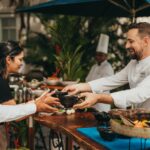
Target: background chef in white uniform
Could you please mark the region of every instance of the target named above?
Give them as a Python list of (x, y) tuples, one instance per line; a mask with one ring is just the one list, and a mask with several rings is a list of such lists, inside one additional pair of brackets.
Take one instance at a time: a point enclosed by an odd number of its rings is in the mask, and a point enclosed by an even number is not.
[[(71, 85), (67, 87), (64, 88), (63, 91), (67, 91), (71, 94), (82, 92), (80, 97), (84, 96), (86, 100), (83, 102), (74, 106), (74, 108), (80, 108), (80, 109), (92, 106), (96, 103), (100, 103), (113, 104), (118, 107), (121, 108), (125, 108), (132, 105), (133, 104), (138, 106), (136, 107), (145, 108), (150, 108), (150, 24), (145, 22), (140, 22), (142, 23), (132, 24), (130, 25), (126, 34), (127, 34), (126, 48), (132, 58), (131, 60), (124, 69), (112, 76), (99, 79), (86, 83), (80, 83), (75, 85)], [(97, 91), (104, 92), (108, 90), (114, 89), (121, 86), (127, 84), (125, 83), (129, 83), (130, 89), (120, 91), (109, 94), (97, 94), (91, 92)]]
[[(112, 68), (111, 64), (107, 61), (107, 57), (109, 41), (109, 36), (105, 34), (100, 34), (100, 36), (98, 44), (96, 51), (95, 60), (96, 60), (96, 64), (93, 65), (90, 70), (86, 78), (86, 82), (87, 82), (97, 79), (101, 79), (99, 78), (110, 76), (114, 74), (113, 68)], [(105, 111), (108, 112), (110, 110), (111, 106), (110, 104), (101, 104), (99, 103), (94, 106), (97, 110), (101, 111)], [(107, 92), (109, 92), (108, 90)]]

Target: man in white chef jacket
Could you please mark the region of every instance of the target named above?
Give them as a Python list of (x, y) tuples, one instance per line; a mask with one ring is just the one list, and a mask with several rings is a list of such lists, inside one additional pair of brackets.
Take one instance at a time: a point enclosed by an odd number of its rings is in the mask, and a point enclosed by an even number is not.
[[(98, 44), (96, 51), (95, 60), (96, 60), (96, 64), (93, 65), (86, 78), (86, 82), (92, 81), (93, 80), (98, 79), (109, 76), (113, 75), (114, 73), (113, 69), (111, 65), (107, 60), (108, 47), (109, 43), (109, 36), (105, 34), (100, 34), (100, 36)], [(103, 111), (108, 112), (110, 110), (111, 106), (110, 104), (104, 104), (100, 103), (93, 106), (99, 111)], [(107, 93), (109, 92), (108, 90)], [(98, 93), (100, 92), (95, 92)]]
[[(85, 101), (81, 103), (74, 106), (74, 108), (80, 108), (80, 109), (89, 107), (97, 103), (100, 103), (113, 104), (117, 107), (121, 108), (125, 108), (132, 105), (132, 104), (138, 106), (136, 107), (145, 108), (150, 108), (150, 24), (145, 22), (140, 22), (142, 23), (132, 24), (130, 25), (126, 34), (127, 35), (126, 48), (132, 58), (131, 60), (124, 69), (112, 76), (99, 79), (86, 83), (80, 83), (75, 85), (69, 86), (64, 88), (63, 91), (67, 91), (71, 94), (80, 93), (81, 97), (85, 97)], [(96, 91), (104, 92), (108, 90), (114, 89), (121, 86), (127, 84), (125, 83), (129, 83), (130, 87), (130, 89), (125, 90), (108, 94), (98, 94), (92, 93)]]

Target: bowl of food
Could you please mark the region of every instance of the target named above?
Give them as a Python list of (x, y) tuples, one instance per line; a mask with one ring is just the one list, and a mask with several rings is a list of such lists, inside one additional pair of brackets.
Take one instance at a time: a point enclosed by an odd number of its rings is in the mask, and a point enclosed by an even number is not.
[(60, 103), (65, 107), (63, 108), (72, 108), (74, 104), (76, 104), (78, 102), (79, 98), (75, 95), (68, 95), (68, 93), (66, 92), (58, 91), (54, 91), (56, 92), (52, 95), (55, 97), (56, 97), (60, 99)]
[(75, 105), (78, 101), (78, 97), (73, 95), (64, 95), (60, 97), (60, 103), (66, 108), (72, 108), (74, 104)]
[(60, 79), (56, 77), (50, 77), (46, 79), (48, 80), (44, 81), (49, 85), (60, 85), (61, 83), (61, 79)]
[(41, 84), (41, 82), (37, 81), (39, 80), (34, 79), (30, 82), (28, 82), (28, 86), (31, 88), (35, 89), (39, 87)]
[(116, 133), (111, 130), (111, 128), (103, 127), (97, 127), (97, 131), (98, 131), (101, 138), (107, 141), (113, 141), (116, 137)]

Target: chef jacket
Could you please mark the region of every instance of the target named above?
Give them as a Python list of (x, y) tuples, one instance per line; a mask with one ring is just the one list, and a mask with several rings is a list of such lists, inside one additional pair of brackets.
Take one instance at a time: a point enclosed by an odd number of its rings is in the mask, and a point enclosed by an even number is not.
[(139, 61), (135, 60), (131, 60), (127, 66), (122, 70), (118, 73), (114, 75), (109, 77), (103, 78), (89, 82), (89, 86), (90, 85), (93, 92), (95, 91), (102, 92), (109, 90), (111, 90), (126, 84), (129, 83), (130, 89), (117, 92), (111, 93), (114, 103), (117, 107), (124, 108), (133, 104), (137, 105), (136, 106), (136, 107), (145, 108), (150, 108), (150, 56)]
[[(104, 61), (100, 64), (101, 65), (95, 64), (93, 65), (87, 77), (86, 78), (86, 82), (90, 81), (104, 77), (109, 76), (114, 74), (113, 68), (112, 67), (108, 61), (106, 60)], [(94, 109), (95, 108), (99, 111), (103, 111), (107, 112), (111, 109), (111, 105), (109, 104), (99, 104), (101, 103), (94, 105)], [(98, 94), (98, 91), (97, 92)]]
[(34, 114), (36, 111), (36, 107), (35, 103), (30, 102), (30, 103), (23, 104), (13, 105), (0, 105), (0, 122), (7, 122), (19, 119), (28, 115)]
[(86, 82), (87, 82), (97, 79), (108, 76), (115, 74), (114, 73), (113, 69), (109, 62), (106, 60), (104, 61), (100, 64), (101, 65), (95, 64), (93, 65), (87, 77), (86, 78)]

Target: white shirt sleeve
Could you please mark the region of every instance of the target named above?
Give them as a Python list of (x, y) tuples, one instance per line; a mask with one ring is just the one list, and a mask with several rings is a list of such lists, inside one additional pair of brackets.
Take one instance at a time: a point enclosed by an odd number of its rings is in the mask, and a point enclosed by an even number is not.
[(93, 92), (104, 92), (109, 91), (116, 88), (126, 84), (128, 83), (128, 64), (124, 69), (114, 75), (107, 77), (102, 78), (89, 82), (88, 82)]
[(0, 122), (7, 122), (19, 119), (28, 115), (34, 114), (36, 111), (36, 107), (35, 103), (28, 103), (24, 104), (20, 104), (11, 106), (13, 105), (0, 105)]
[(141, 83), (137, 85), (138, 86), (132, 89), (121, 91), (113, 93), (110, 95), (113, 97), (114, 103), (117, 107), (123, 108), (127, 108), (126, 107), (131, 105), (132, 104), (138, 104), (143, 102), (149, 99), (150, 99), (150, 76), (149, 76), (145, 78)]

